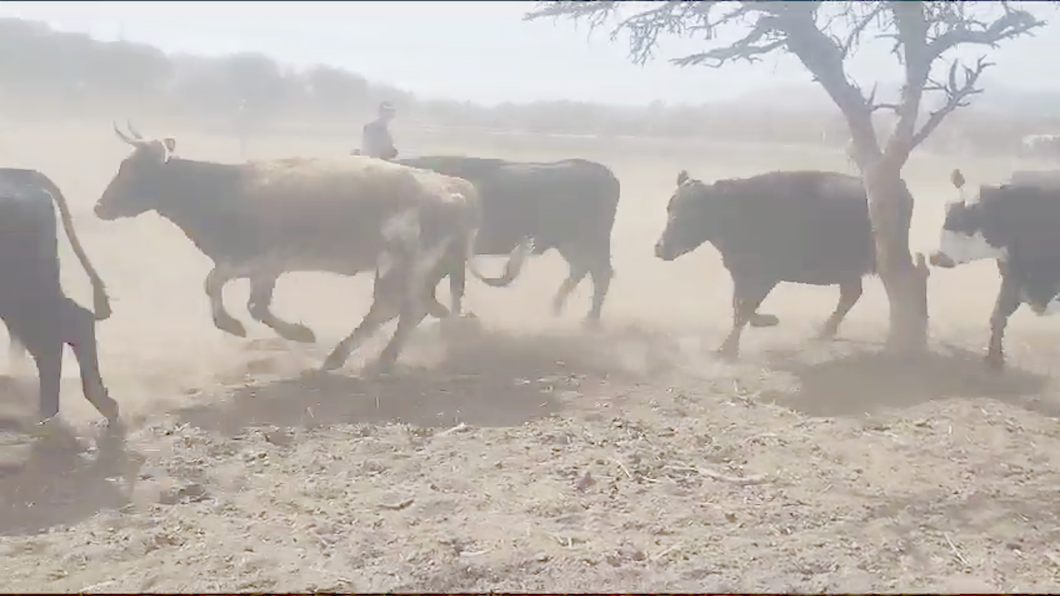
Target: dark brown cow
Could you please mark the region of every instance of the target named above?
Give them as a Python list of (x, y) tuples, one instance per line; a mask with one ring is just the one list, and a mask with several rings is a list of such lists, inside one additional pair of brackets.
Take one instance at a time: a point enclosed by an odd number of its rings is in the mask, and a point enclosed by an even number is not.
[[(95, 206), (96, 215), (105, 220), (136, 216), (152, 209), (178, 226), (215, 265), (204, 282), (216, 327), (234, 335), (245, 336), (245, 327), (224, 309), (221, 290), (228, 281), (246, 276), (252, 289), (248, 305), (251, 316), (292, 341), (313, 342), (316, 336), (306, 326), (281, 320), (269, 310), (274, 284), (283, 273), (295, 271), (324, 271), (347, 275), (375, 269), (376, 277), (372, 307), (360, 325), (334, 349), (324, 364), (325, 370), (340, 367), (355, 348), (389, 320), (399, 316), (398, 329), (378, 360), (383, 371), (394, 363), (407, 337), (429, 311), (441, 318), (450, 314), (426, 292), (451, 270), (468, 265), (477, 277), (481, 276), (467, 260), (481, 219), (476, 189), (465, 180), (362, 156), (321, 159), (292, 158), (229, 165), (174, 157), (175, 139), (146, 140), (130, 126), (130, 136), (115, 128), (119, 137), (134, 148)], [(461, 296), (453, 296), (454, 310), (459, 314)], [(519, 259), (513, 257), (508, 266), (517, 267)]]
[[(39, 374), (39, 413), (42, 421), (57, 416), (60, 408), (60, 387), (63, 347), (67, 343), (74, 350), (80, 369), (84, 396), (112, 423), (119, 418), (119, 406), (109, 395), (99, 370), (95, 321), (109, 318), (111, 310), (103, 283), (80, 244), (65, 197), (58, 187), (45, 175), (35, 170), (1, 168), (0, 173), (0, 317), (8, 328), (13, 356), (27, 349), (34, 358)], [(74, 252), (90, 279), (94, 293), (94, 314), (67, 297), (61, 288), (57, 231), (53, 201), (57, 204), (64, 230)]]

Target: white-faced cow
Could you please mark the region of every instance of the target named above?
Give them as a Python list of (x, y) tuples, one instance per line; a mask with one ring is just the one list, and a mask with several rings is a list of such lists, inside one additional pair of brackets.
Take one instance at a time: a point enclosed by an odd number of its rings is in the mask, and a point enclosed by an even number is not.
[[(528, 237), (533, 240), (533, 254), (541, 254), (554, 247), (568, 263), (569, 274), (554, 296), (552, 306), (554, 314), (560, 314), (571, 292), (586, 275), (591, 276), (594, 288), (591, 308), (585, 321), (590, 324), (598, 324), (613, 275), (611, 256), (611, 238), (620, 192), (619, 181), (610, 169), (596, 162), (579, 159), (540, 163), (514, 162), (498, 159), (443, 155), (398, 159), (396, 163), (470, 180), (479, 190), (483, 213), (483, 224), (476, 242), (475, 251), (477, 255), (496, 255), (509, 254)], [(462, 273), (450, 276), (451, 293), (462, 293), (465, 281)], [(509, 285), (517, 272), (489, 284), (495, 287)]]
[(875, 271), (875, 251), (864, 188), (859, 178), (837, 173), (813, 171), (774, 172), (743, 179), (720, 180), (710, 184), (691, 178), (684, 170), (677, 176), (677, 188), (668, 202), (666, 226), (654, 249), (657, 257), (669, 262), (709, 241), (717, 248), (733, 281), (733, 322), (731, 331), (718, 350), (724, 356), (737, 356), (742, 330), (748, 323), (757, 328), (778, 325), (778, 317), (757, 313), (758, 307), (779, 281), (815, 285), (839, 285), (840, 295), (836, 308), (819, 333), (823, 339), (834, 336), (845, 316), (861, 297), (863, 276)]
[[(222, 289), (229, 280), (244, 277), (250, 281), (250, 316), (274, 329), (281, 336), (292, 341), (313, 342), (316, 336), (306, 326), (281, 320), (269, 310), (275, 283), (284, 272), (321, 271), (353, 276), (368, 269), (377, 272), (372, 305), (361, 324), (333, 350), (323, 365), (326, 370), (340, 367), (356, 347), (394, 317), (399, 317), (398, 328), (378, 360), (381, 371), (391, 367), (410, 333), (428, 312), (442, 319), (450, 313), (427, 293), (448, 272), (469, 265), (475, 276), (480, 276), (468, 259), (481, 218), (475, 186), (465, 180), (358, 155), (325, 160), (294, 158), (229, 165), (174, 157), (175, 139), (146, 140), (130, 126), (128, 135), (115, 127), (116, 134), (135, 149), (122, 163), (94, 208), (97, 216), (105, 220), (136, 216), (152, 210), (175, 223), (215, 265), (204, 282), (217, 328), (243, 338), (246, 329), (223, 308)], [(453, 309), (459, 314), (461, 296), (453, 296)], [(514, 256), (508, 270), (518, 267)]]
[[(1024, 302), (1039, 316), (1060, 312), (1060, 232), (1060, 185), (1039, 180), (998, 185), (982, 185), (974, 197), (948, 204), (941, 232), (939, 250), (929, 258), (933, 265), (948, 268), (982, 259), (993, 259), (997, 261), (1002, 280), (990, 322), (991, 333), (986, 359), (990, 368), (1001, 369), (1004, 365), (1003, 336), (1009, 318)], [(956, 169), (951, 178), (958, 190), (962, 189), (965, 179)]]
[[(43, 422), (59, 414), (62, 357), (64, 344), (71, 345), (78, 361), (84, 396), (111, 422), (118, 420), (119, 410), (117, 402), (110, 397), (99, 370), (95, 321), (106, 319), (111, 313), (109, 301), (102, 281), (86, 255), (76, 233), (66, 199), (58, 187), (45, 175), (35, 170), (0, 168), (0, 308), (0, 317), (8, 328), (13, 354), (27, 349), (34, 358), (39, 374), (39, 414)], [(74, 252), (91, 281), (94, 295), (94, 314), (67, 297), (61, 288), (57, 230), (52, 200), (57, 204), (64, 230)]]

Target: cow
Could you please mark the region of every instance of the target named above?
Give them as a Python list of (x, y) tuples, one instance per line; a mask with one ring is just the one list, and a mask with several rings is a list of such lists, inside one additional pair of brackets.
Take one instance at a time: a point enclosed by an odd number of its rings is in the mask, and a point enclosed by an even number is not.
[[(465, 180), (363, 156), (328, 159), (291, 158), (230, 165), (175, 157), (176, 139), (146, 140), (130, 123), (127, 134), (114, 125), (118, 138), (133, 147), (95, 205), (96, 216), (108, 221), (135, 216), (153, 210), (175, 224), (215, 265), (204, 280), (215, 326), (231, 335), (246, 337), (245, 327), (224, 309), (222, 288), (233, 279), (248, 278), (251, 289), (247, 307), (252, 317), (291, 341), (312, 343), (316, 335), (306, 326), (281, 320), (269, 309), (275, 285), (282, 273), (298, 271), (325, 271), (349, 276), (375, 269), (373, 304), (361, 324), (332, 351), (321, 368), (331, 370), (341, 366), (357, 346), (392, 318), (399, 317), (397, 329), (376, 363), (381, 373), (390, 370), (408, 336), (428, 312), (442, 319), (451, 313), (436, 301), (428, 301), (428, 284), (467, 264), (475, 276), (493, 282), (478, 272), (468, 258), (481, 218), (475, 186)], [(518, 267), (531, 246), (527, 241), (513, 249), (506, 275)], [(461, 295), (452, 296), (454, 310), (459, 314)]]
[[(483, 224), (476, 242), (475, 253), (479, 255), (508, 255), (529, 237), (533, 243), (533, 254), (541, 254), (554, 247), (568, 263), (569, 275), (559, 288), (551, 302), (554, 315), (561, 313), (570, 294), (586, 275), (591, 276), (594, 287), (591, 307), (584, 321), (591, 326), (598, 324), (614, 272), (611, 257), (611, 238), (620, 192), (620, 183), (612, 171), (602, 164), (582, 159), (572, 159), (550, 162), (514, 162), (494, 158), (436, 155), (394, 160), (403, 165), (426, 169), (471, 181), (479, 190), (483, 213)], [(463, 293), (465, 278), (460, 272), (450, 276), (450, 293)], [(515, 270), (512, 276), (506, 275), (488, 284), (499, 287), (510, 284), (519, 273)]]
[(753, 327), (770, 327), (779, 324), (777, 316), (757, 313), (759, 306), (778, 282), (839, 286), (840, 294), (837, 306), (820, 330), (819, 338), (833, 338), (843, 320), (862, 295), (864, 276), (875, 272), (875, 250), (865, 191), (859, 178), (838, 173), (815, 171), (785, 171), (768, 173), (742, 179), (726, 179), (707, 184), (681, 171), (677, 177), (677, 188), (668, 201), (666, 226), (655, 246), (655, 256), (669, 262), (709, 241), (717, 248), (733, 282), (733, 319), (731, 331), (717, 351), (723, 357), (737, 357), (742, 330), (748, 323)]
[[(0, 168), (0, 317), (8, 328), (13, 356), (27, 350), (35, 359), (39, 380), (39, 416), (42, 423), (57, 417), (60, 407), (60, 380), (64, 345), (70, 345), (78, 361), (84, 396), (112, 424), (119, 420), (119, 405), (110, 396), (100, 372), (95, 324), (110, 317), (111, 309), (104, 284), (85, 252), (77, 236), (66, 198), (56, 184), (40, 171), (28, 169)], [(75, 254), (90, 280), (94, 297), (94, 314), (67, 297), (61, 287), (57, 231), (53, 201), (57, 206), (64, 231)]]
[[(1060, 226), (1060, 185), (1027, 181), (997, 185), (981, 185), (975, 196), (968, 200), (957, 200), (947, 205), (938, 250), (929, 256), (933, 266), (948, 268), (983, 259), (995, 259), (1002, 279), (990, 321), (991, 334), (985, 361), (989, 369), (1002, 370), (1005, 364), (1003, 338), (1009, 317), (1024, 303), (1038, 316), (1060, 313), (1060, 236), (1056, 231)], [(964, 179), (959, 170), (954, 170), (950, 180), (963, 195)]]

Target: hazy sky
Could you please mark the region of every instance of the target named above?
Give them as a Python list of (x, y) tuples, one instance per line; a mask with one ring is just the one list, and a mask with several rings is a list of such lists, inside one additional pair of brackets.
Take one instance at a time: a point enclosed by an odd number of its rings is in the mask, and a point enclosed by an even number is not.
[[(130, 2), (30, 2), (0, 1), (0, 15), (43, 20), (60, 29), (86, 32), (100, 39), (115, 39), (121, 30), (127, 40), (151, 43), (165, 50), (214, 55), (243, 51), (260, 51), (292, 65), (324, 63), (347, 68), (374, 80), (387, 81), (421, 95), (488, 102), (569, 99), (639, 105), (656, 99), (693, 103), (731, 98), (759, 89), (811, 80), (792, 58), (771, 59), (752, 66), (741, 64), (718, 70), (706, 68), (679, 69), (660, 59), (641, 68), (628, 63), (625, 43), (611, 43), (604, 31), (589, 36), (587, 27), (548, 20), (522, 23), (521, 18), (534, 2)], [(1060, 52), (1060, 22), (1043, 28), (1033, 37), (1009, 42), (992, 55), (991, 80), (1016, 88), (1060, 88), (1055, 61)], [(855, 76), (894, 78), (898, 74), (883, 48), (871, 48), (854, 65)], [(1045, 3), (1032, 5), (1034, 12), (1059, 22), (1060, 12)], [(672, 43), (662, 57), (680, 55), (682, 49), (697, 46), (681, 41)]]

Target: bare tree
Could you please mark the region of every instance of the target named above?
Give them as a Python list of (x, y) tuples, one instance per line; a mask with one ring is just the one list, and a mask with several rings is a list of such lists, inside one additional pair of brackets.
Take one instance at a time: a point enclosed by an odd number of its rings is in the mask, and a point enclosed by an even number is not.
[[(718, 67), (740, 60), (754, 62), (771, 53), (786, 52), (796, 56), (842, 112), (851, 133), (852, 158), (860, 170), (867, 192), (875, 239), (878, 269), (890, 303), (889, 347), (905, 351), (926, 350), (928, 336), (927, 267), (920, 255), (915, 265), (908, 246), (913, 202), (900, 173), (912, 150), (932, 134), (949, 113), (968, 104), (969, 97), (977, 93), (980, 76), (991, 65), (981, 57), (973, 66), (951, 60), (943, 78), (934, 76), (945, 53), (958, 46), (996, 47), (999, 42), (1025, 35), (1045, 24), (1026, 11), (1002, 2), (889, 1), (885, 2), (766, 2), (678, 1), (630, 3), (608, 0), (539, 2), (524, 18), (563, 17), (587, 23), (594, 28), (610, 24), (612, 40), (628, 34), (632, 61), (643, 64), (652, 58), (661, 38), (674, 36), (704, 40), (708, 50), (670, 60), (680, 66), (704, 65)], [(890, 39), (895, 57), (904, 69), (904, 84), (898, 104), (876, 103), (875, 87), (867, 93), (847, 75), (845, 64), (865, 39)], [(880, 109), (893, 111), (897, 121), (891, 133), (882, 143), (871, 116)], [(925, 94), (938, 92), (943, 98), (941, 106), (921, 121), (921, 104)], [(728, 45), (717, 42), (719, 32), (742, 29), (742, 36)]]

